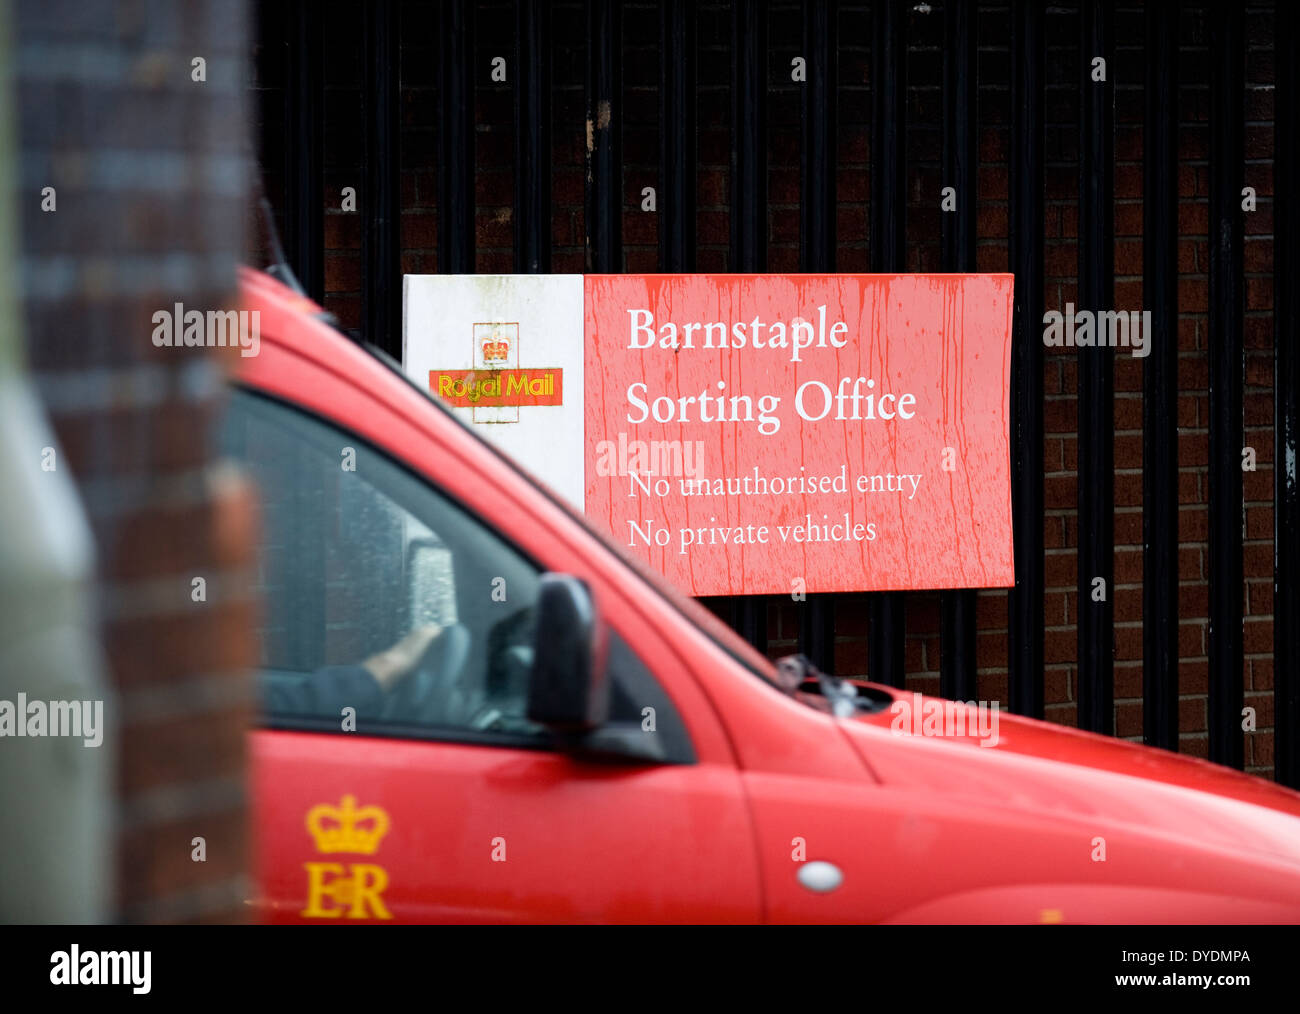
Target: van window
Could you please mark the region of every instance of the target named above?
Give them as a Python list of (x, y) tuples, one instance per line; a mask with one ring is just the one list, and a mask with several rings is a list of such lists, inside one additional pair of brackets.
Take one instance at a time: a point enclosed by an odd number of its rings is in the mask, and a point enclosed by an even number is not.
[[(265, 397), (236, 390), (221, 435), (223, 451), (239, 461), (260, 490), (261, 524), (257, 590), (262, 608), (260, 684), (263, 718), (272, 727), (553, 747), (550, 732), (525, 718), (533, 651), (535, 605), (541, 568), (474, 516), (373, 447), (319, 419)], [(671, 760), (688, 763), (695, 758), (682, 720), (643, 661), (610, 629), (610, 721), (641, 723), (644, 708), (653, 708)]]
[(223, 432), (224, 451), (239, 459), (260, 490), (262, 522), (258, 582), (263, 611), (261, 688), (264, 710), (271, 723), (339, 728), (352, 715), (358, 732), (412, 726), (427, 730), (466, 730), (536, 739), (544, 731), (525, 717), (539, 568), (472, 516), (370, 446), (314, 418), (267, 399), (240, 392), (234, 396)]

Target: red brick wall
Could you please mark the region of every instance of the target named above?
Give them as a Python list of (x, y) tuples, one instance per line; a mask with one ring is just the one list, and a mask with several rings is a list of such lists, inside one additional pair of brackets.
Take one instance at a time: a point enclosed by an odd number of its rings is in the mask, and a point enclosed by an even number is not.
[[(1206, 344), (1208, 188), (1208, 45), (1204, 6), (1184, 6), (1180, 43), (1179, 224), (1180, 750), (1203, 757), (1207, 752), (1208, 361)], [(1258, 210), (1245, 215), (1247, 294), (1246, 440), (1257, 452), (1258, 469), (1245, 475), (1245, 702), (1258, 710), (1258, 732), (1247, 735), (1246, 769), (1271, 776), (1272, 402), (1271, 304), (1272, 6), (1248, 4), (1246, 180), (1259, 194)], [(1067, 724), (1076, 721), (1077, 373), (1074, 350), (1047, 350), (1045, 361), (1045, 701), (1047, 718)], [(1114, 601), (1116, 730), (1123, 738), (1141, 739), (1142, 360), (1120, 352), (1114, 356)], [(327, 306), (350, 328), (360, 321), (359, 220), (337, 212), (339, 188), (360, 178), (358, 0), (332, 0), (325, 5), (327, 111), (326, 170)], [(1047, 11), (1045, 309), (1075, 299), (1078, 249), (1078, 7), (1053, 4)], [(513, 6), (498, 0), (477, 4), (477, 270), (512, 271), (513, 84), (489, 81), (490, 59), (504, 55), (513, 71)], [(402, 9), (403, 269), (436, 271), (437, 23), (425, 4), (405, 3)], [(652, 3), (627, 3), (623, 14), (624, 267), (631, 272), (657, 270), (657, 216), (640, 211), (642, 187), (658, 185), (658, 15)], [(729, 267), (730, 5), (711, 1), (698, 7), (697, 270), (724, 271)], [(913, 270), (939, 269), (942, 4), (925, 14), (911, 7), (908, 18), (908, 266)], [(871, 5), (841, 2), (839, 28), (837, 270), (868, 271)], [(1142, 309), (1142, 215), (1143, 17), (1137, 4), (1117, 9), (1110, 80), (1115, 84), (1115, 309)], [(582, 2), (557, 2), (553, 22), (553, 271), (582, 271), (586, 26)], [(798, 2), (770, 3), (768, 76), (769, 271), (798, 271), (800, 86), (790, 80), (790, 62), (803, 44)], [(1007, 271), (1010, 25), (1007, 5), (979, 5), (978, 268)], [(977, 599), (978, 690), (982, 699), (1007, 701), (1007, 595), (986, 590)], [(908, 595), (906, 661), (909, 688), (937, 692), (939, 664), (938, 593)], [(867, 626), (862, 596), (840, 596), (836, 602), (836, 670), (843, 675), (865, 675)], [(798, 606), (774, 600), (769, 611), (770, 653), (785, 653), (797, 644)], [(272, 106), (280, 101), (273, 69), (259, 82)]]

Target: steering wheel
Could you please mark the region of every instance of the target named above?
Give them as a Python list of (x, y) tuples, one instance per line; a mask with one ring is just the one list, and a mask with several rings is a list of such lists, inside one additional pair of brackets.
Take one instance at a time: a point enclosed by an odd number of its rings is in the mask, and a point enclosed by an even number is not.
[(823, 696), (831, 705), (832, 713), (841, 718), (854, 715), (858, 707), (858, 689), (848, 681), (814, 670)]
[(433, 639), (410, 671), (397, 682), (388, 694), (380, 710), (381, 718), (399, 722), (422, 722), (447, 721), (453, 708), (453, 698), (459, 690), (459, 682), (470, 653), (471, 639), (469, 631), (457, 622), (441, 630)]

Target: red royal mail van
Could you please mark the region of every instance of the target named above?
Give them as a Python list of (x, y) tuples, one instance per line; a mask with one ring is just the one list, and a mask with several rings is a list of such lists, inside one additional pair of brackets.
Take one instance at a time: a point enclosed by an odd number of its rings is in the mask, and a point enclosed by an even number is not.
[(393, 368), (328, 327), (315, 306), (264, 274), (243, 274), (246, 308), (260, 310), (260, 349), (241, 364), (222, 439), (261, 488), (262, 723), (251, 735), (259, 871), (256, 906), (272, 922), (1300, 922), (1300, 794), (1219, 766), (1022, 718), (934, 701), (890, 688), (832, 680), (792, 665), (782, 674), (699, 607), (644, 574)]

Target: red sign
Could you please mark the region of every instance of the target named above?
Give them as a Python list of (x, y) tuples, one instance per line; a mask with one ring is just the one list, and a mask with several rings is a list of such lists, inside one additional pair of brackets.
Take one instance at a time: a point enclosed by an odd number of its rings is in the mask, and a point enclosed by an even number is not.
[(793, 594), (837, 591), (1009, 586), (1014, 583), (1010, 497), (1009, 392), (1013, 275), (586, 276), (585, 282), (585, 512), (618, 543), (692, 594)]
[(429, 370), (429, 383), (430, 391), (452, 405), (459, 407), (479, 407), (562, 404), (563, 388), (563, 371), (559, 368), (545, 369)]

